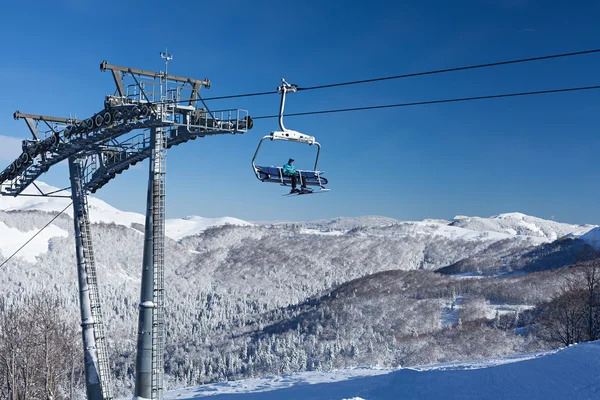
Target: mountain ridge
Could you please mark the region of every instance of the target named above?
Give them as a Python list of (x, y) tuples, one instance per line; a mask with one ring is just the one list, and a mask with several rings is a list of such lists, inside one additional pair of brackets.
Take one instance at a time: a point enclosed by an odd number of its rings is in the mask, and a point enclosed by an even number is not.
[[(399, 224), (433, 224), (461, 228), (475, 232), (487, 232), (513, 236), (525, 236), (541, 238), (552, 241), (568, 235), (579, 238), (598, 226), (590, 224), (572, 224), (547, 220), (517, 212), (510, 212), (489, 217), (467, 216), (457, 215), (452, 220), (436, 219), (425, 219), (421, 221), (404, 221), (385, 216), (369, 215), (354, 217), (338, 217), (308, 221), (247, 221), (229, 216), (212, 218), (193, 215), (166, 220), (166, 236), (176, 240), (201, 233), (209, 228), (226, 224), (244, 226), (256, 225), (280, 227), (296, 227), (325, 232), (337, 231), (346, 232), (356, 228), (375, 227), (382, 227)], [(114, 223), (130, 227), (145, 223), (145, 216), (139, 213), (123, 211), (94, 196), (87, 196), (90, 210), (90, 219), (92, 223)], [(61, 211), (70, 203), (68, 198), (41, 197), (0, 197), (0, 211), (36, 211), (55, 212)], [(51, 192), (59, 189), (38, 180), (36, 184), (45, 192)], [(23, 193), (30, 194), (37, 194), (36, 188), (31, 186)], [(66, 213), (72, 217), (72, 209), (67, 207)], [(594, 240), (590, 234), (588, 240)]]

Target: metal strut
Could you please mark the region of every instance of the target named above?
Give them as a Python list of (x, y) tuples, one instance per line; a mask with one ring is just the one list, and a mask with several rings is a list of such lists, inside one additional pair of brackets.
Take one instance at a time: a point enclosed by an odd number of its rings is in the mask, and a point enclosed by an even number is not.
[(281, 103), (280, 101), (279, 124), (281, 131), (287, 131), (283, 123), (283, 119), (285, 103), (285, 99), (287, 92), (297, 92), (297, 85), (287, 83), (282, 77), (282, 85), (276, 88), (278, 91), (282, 92)]
[(165, 139), (161, 128), (152, 128), (151, 133), (151, 145), (153, 149), (150, 160), (144, 247), (138, 337), (138, 345), (136, 361), (136, 373), (135, 398), (140, 400), (151, 399), (162, 399), (164, 391), (163, 379), (164, 369), (164, 240), (166, 157)]
[(154, 227), (153, 233), (154, 273), (154, 302), (155, 306), (153, 310), (153, 360), (152, 389), (153, 397), (151, 398), (162, 400), (164, 389), (163, 385), (165, 336), (164, 331), (165, 327), (164, 310), (164, 263), (165, 219), (166, 159), (165, 139), (162, 128), (156, 128), (156, 143), (161, 145), (156, 147), (155, 151), (157, 154), (157, 163), (155, 167), (155, 171), (159, 171), (154, 182), (154, 198), (155, 206), (153, 211), (154, 215), (153, 221)]
[(99, 294), (97, 277), (91, 235), (87, 201), (87, 197), (82, 184), (82, 167), (80, 158), (69, 157), (69, 166), (74, 214), (74, 224), (80, 300), (81, 323), (84, 352), (85, 371), (87, 395), (89, 400), (108, 400), (112, 398), (109, 363)]

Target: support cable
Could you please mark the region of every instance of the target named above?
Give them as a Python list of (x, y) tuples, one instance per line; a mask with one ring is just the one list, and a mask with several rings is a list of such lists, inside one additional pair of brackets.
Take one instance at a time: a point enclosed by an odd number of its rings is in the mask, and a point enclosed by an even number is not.
[(20, 251), (28, 244), (39, 234), (53, 222), (70, 207), (73, 203), (72, 202), (69, 204), (61, 211), (55, 216), (43, 227), (37, 232), (29, 239), (18, 249), (16, 251), (0, 264), (0, 268), (2, 267)]
[[(304, 91), (328, 88), (359, 84), (413, 77), (439, 74), (492, 67), (553, 59), (569, 57), (596, 53), (600, 53), (600, 49), (591, 49), (580, 51), (541, 56), (488, 63), (442, 69), (420, 72), (391, 76), (345, 82), (320, 85), (309, 87), (299, 87), (297, 91)], [(278, 94), (278, 91), (267, 91), (263, 92), (240, 94), (204, 98), (204, 101), (259, 96), (274, 94)], [(188, 99), (183, 102), (189, 102)]]
[(303, 88), (299, 87), (297, 91), (306, 90), (311, 90), (335, 87), (358, 84), (405, 78), (430, 75), (461, 71), (484, 68), (537, 61), (581, 55), (596, 53), (600, 52), (600, 49), (592, 49), (583, 51), (558, 54), (512, 60), (489, 63), (474, 65), (451, 68), (405, 74), (401, 75), (377, 78), (338, 83), (321, 85)]
[[(527, 96), (534, 95), (538, 95), (555, 93), (572, 92), (590, 90), (600, 89), (600, 85), (593, 86), (577, 87), (536, 91), (500, 94), (479, 96), (458, 98), (443, 99), (405, 103), (382, 105), (360, 107), (340, 109), (311, 111), (285, 114), (285, 117), (335, 113), (357, 111), (379, 109), (403, 107), (437, 104), (459, 102), (475, 101), (479, 100)], [(274, 118), (278, 118), (280, 115), (270, 115), (266, 116), (251, 117), (253, 120)]]

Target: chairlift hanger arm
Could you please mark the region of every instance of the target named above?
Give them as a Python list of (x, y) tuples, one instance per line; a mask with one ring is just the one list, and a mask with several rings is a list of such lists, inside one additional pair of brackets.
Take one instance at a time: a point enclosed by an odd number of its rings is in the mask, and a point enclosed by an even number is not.
[(285, 99), (287, 92), (296, 92), (298, 88), (297, 89), (297, 85), (287, 83), (283, 77), (282, 80), (282, 85), (276, 88), (278, 91), (282, 93), (281, 102), (280, 101), (279, 124), (281, 131), (287, 131), (283, 123), (283, 119), (285, 103)]

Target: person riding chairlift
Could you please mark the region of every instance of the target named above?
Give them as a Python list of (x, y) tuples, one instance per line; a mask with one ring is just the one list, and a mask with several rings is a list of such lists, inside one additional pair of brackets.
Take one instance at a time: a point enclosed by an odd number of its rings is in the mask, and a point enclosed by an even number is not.
[(301, 180), (301, 190), (297, 190), (297, 182), (300, 177), (299, 173), (293, 165), (294, 159), (290, 158), (288, 161), (288, 163), (283, 166), (282, 171), (283, 175), (291, 177), (292, 188), (289, 194), (296, 193), (304, 193), (309, 192), (306, 186), (305, 180)]

